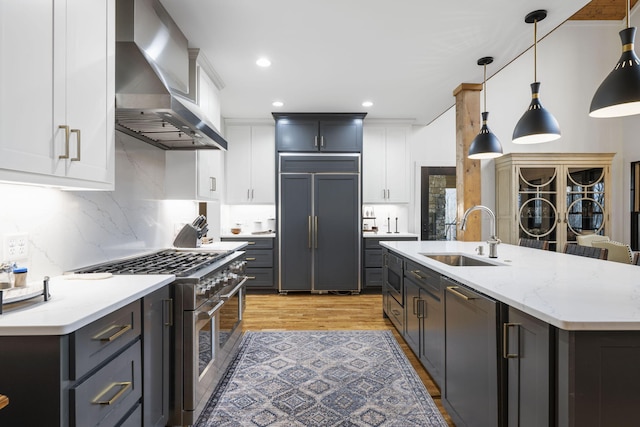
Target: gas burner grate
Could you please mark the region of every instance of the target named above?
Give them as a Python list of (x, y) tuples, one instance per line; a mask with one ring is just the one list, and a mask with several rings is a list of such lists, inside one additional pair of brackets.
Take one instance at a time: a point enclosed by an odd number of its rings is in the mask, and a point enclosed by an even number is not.
[(76, 272), (79, 273), (88, 273), (109, 272), (113, 274), (173, 274), (179, 277), (186, 277), (226, 256), (229, 252), (194, 252), (171, 250), (167, 250), (124, 260), (105, 263), (87, 268)]

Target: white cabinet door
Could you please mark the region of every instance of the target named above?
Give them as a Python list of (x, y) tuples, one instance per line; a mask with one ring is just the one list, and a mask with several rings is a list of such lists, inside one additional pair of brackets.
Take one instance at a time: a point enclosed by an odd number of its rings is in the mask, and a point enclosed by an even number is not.
[(407, 142), (407, 132), (406, 128), (395, 128), (389, 127), (386, 133), (386, 182), (387, 194), (386, 201), (390, 203), (409, 203), (409, 164)]
[(28, 1), (0, 1), (0, 50), (2, 57), (0, 64), (0, 177), (19, 178), (20, 172), (45, 174), (49, 175), (54, 173), (56, 163), (53, 159), (53, 133), (54, 125), (52, 112), (53, 100), (53, 19), (52, 0), (32, 0)]
[(405, 126), (369, 126), (365, 125), (363, 129), (363, 203), (369, 204), (382, 203), (409, 203), (409, 185), (408, 132)]
[(192, 151), (166, 151), (165, 156), (165, 198), (177, 200), (204, 200), (211, 201), (220, 199), (222, 184), (219, 180), (222, 174), (221, 154), (220, 150), (194, 150)]
[(370, 127), (365, 125), (363, 129), (363, 152), (362, 159), (363, 167), (362, 171), (363, 189), (363, 203), (382, 203), (386, 202), (386, 163), (385, 159), (386, 155), (386, 129), (383, 127)]
[(227, 204), (243, 204), (250, 203), (251, 181), (251, 126), (227, 126), (225, 136), (228, 143), (228, 148), (225, 155), (225, 161), (226, 179), (225, 177), (226, 191), (225, 198)]
[[(71, 188), (113, 189), (114, 121), (115, 8), (113, 0), (69, 0), (65, 2), (50, 0), (29, 0), (17, 2), (0, 2), (0, 48), (3, 57), (0, 66), (0, 180), (62, 186)], [(71, 133), (67, 160), (59, 157), (66, 153), (66, 131), (59, 125), (68, 125), (69, 129), (80, 130)]]
[(251, 180), (252, 196), (251, 203), (258, 204), (275, 204), (275, 126), (263, 125), (265, 126), (252, 126), (251, 147)]
[[(114, 84), (115, 46), (112, 41), (115, 35), (115, 15), (114, 2), (107, 0), (67, 0), (66, 27), (66, 47), (64, 68), (59, 72), (63, 77), (61, 96), (65, 101), (64, 115), (56, 109), (56, 116), (61, 124), (66, 124), (80, 131), (73, 134), (70, 142), (69, 157), (75, 161), (68, 159), (64, 162), (64, 175), (70, 178), (91, 181), (108, 182), (110, 177), (110, 165), (113, 160)], [(63, 153), (64, 137), (56, 136), (57, 153)]]
[(226, 127), (225, 135), (228, 142), (228, 149), (226, 153), (226, 204), (275, 204), (275, 128), (271, 125), (232, 125)]

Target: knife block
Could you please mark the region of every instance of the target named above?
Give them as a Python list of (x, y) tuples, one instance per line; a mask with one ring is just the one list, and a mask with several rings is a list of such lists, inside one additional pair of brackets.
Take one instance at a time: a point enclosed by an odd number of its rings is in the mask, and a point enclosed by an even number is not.
[(201, 246), (201, 239), (198, 238), (198, 230), (194, 226), (190, 224), (186, 224), (180, 231), (176, 237), (173, 243), (173, 247), (184, 248), (196, 248)]

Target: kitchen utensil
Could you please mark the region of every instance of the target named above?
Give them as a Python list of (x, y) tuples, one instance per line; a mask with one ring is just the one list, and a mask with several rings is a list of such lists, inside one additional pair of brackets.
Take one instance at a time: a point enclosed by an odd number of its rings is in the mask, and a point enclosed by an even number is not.
[(231, 228), (230, 230), (232, 234), (240, 234), (241, 230), (241, 228), (237, 227), (233, 227), (235, 228)]

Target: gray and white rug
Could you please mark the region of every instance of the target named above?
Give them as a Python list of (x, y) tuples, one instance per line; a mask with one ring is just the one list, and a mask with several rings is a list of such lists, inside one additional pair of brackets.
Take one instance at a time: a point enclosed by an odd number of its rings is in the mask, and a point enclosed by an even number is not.
[(243, 338), (238, 354), (195, 425), (199, 427), (294, 426), (378, 427), (447, 426), (431, 397), (390, 331), (288, 331), (284, 332), (247, 332)]

